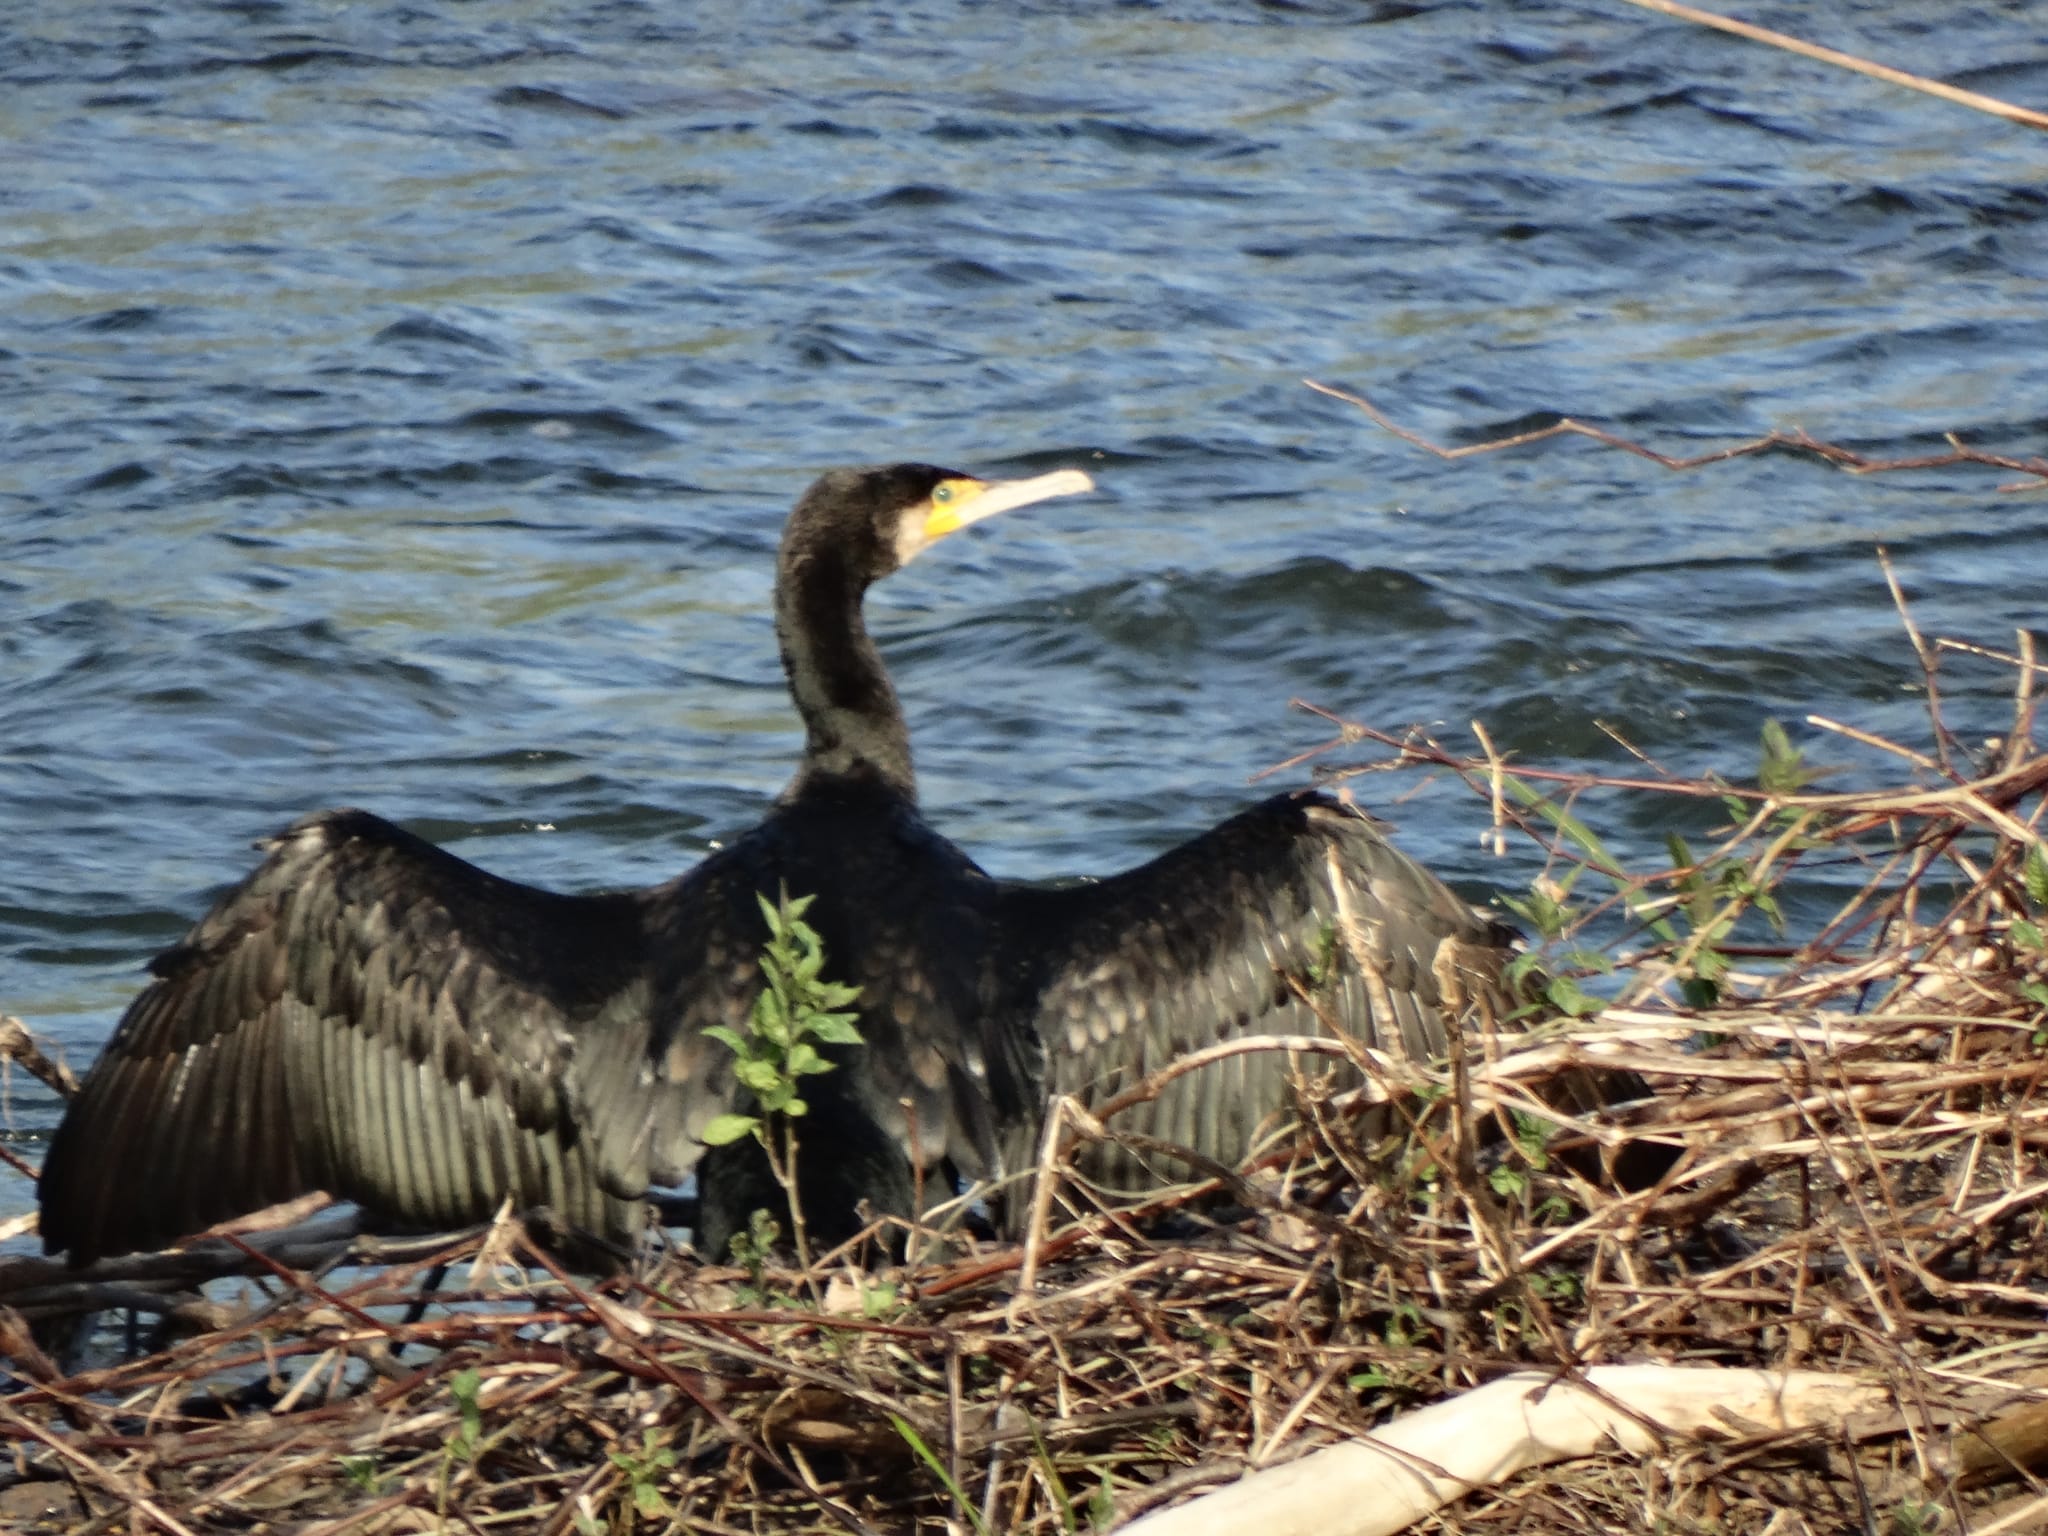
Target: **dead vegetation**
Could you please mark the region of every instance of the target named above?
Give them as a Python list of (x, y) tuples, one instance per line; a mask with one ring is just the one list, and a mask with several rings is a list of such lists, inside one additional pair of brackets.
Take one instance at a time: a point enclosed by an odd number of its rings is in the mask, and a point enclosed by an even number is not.
[[(1836, 727), (1866, 788), (1832, 790), (1782, 733), (1767, 733), (1760, 771), (1743, 779), (1558, 774), (1425, 737), (1343, 725), (1324, 756), (1335, 777), (1412, 769), (1462, 776), (1490, 807), (1497, 836), (1537, 839), (1546, 868), (1516, 908), (1539, 937), (1544, 1020), (1527, 1035), (1472, 1028), (1457, 1059), (1428, 1068), (1353, 1051), (1366, 1087), (1332, 1093), (1302, 1056), (1301, 1136), (1249, 1174), (1210, 1182), (1235, 1208), (1164, 1193), (1139, 1212), (1106, 1208), (1062, 1165), (1080, 1128), (1047, 1145), (1053, 1179), (1032, 1241), (892, 1270), (825, 1255), (810, 1274), (711, 1268), (671, 1253), (601, 1284), (566, 1275), (513, 1224), (344, 1267), (346, 1238), (268, 1258), (238, 1238), (195, 1259), (130, 1261), (83, 1278), (28, 1259), (0, 1264), (13, 1390), (0, 1399), (0, 1525), (77, 1532), (1077, 1531), (1111, 1529), (1524, 1369), (1601, 1387), (1612, 1363), (1840, 1373), (1873, 1390), (1787, 1430), (1738, 1412), (1681, 1434), (1642, 1421), (1643, 1449), (1533, 1469), (1455, 1500), (1424, 1525), (1469, 1532), (2029, 1529), (2048, 1506), (2035, 1471), (2048, 1438), (2048, 856), (2042, 836), (2048, 757), (2035, 748), (2032, 649), (1966, 658), (2011, 674), (2013, 720), (1989, 753), (1967, 754), (1942, 721), (1935, 646), (1908, 628), (1927, 670), (1931, 741), (1914, 748)], [(62, 1316), (121, 1300), (198, 1329), (131, 1360), (65, 1373), (44, 1349)], [(1722, 825), (1697, 849), (1674, 834), (1658, 867), (1630, 866), (1592, 828), (1606, 810), (1643, 797), (1712, 810)], [(1654, 1096), (1562, 1127), (1536, 1090), (1551, 1075), (1589, 1066), (1638, 1072)], [(1661, 1180), (1622, 1193), (1579, 1178), (1567, 1148), (1647, 1140), (1680, 1149)], [(1406, 1127), (1389, 1146), (1359, 1143), (1346, 1110), (1389, 1099)], [(1312, 1529), (1371, 1530), (1372, 1497), (1338, 1486)], [(248, 1274), (200, 1298), (196, 1277), (232, 1266)], [(1814, 886), (1850, 892), (1833, 911), (1806, 916)]]

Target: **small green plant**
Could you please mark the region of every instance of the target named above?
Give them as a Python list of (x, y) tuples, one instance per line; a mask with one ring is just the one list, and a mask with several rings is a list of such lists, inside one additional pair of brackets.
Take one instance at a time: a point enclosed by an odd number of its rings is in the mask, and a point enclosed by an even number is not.
[(481, 1376), (477, 1369), (470, 1367), (459, 1371), (449, 1378), (449, 1390), (458, 1412), (459, 1422), (449, 1436), (441, 1454), (437, 1493), (437, 1509), (444, 1519), (447, 1515), (454, 1469), (458, 1462), (474, 1462), (481, 1453), (484, 1442), (482, 1412), (480, 1400)]
[(729, 1113), (716, 1117), (702, 1134), (707, 1145), (724, 1145), (751, 1134), (759, 1141), (788, 1203), (800, 1266), (811, 1267), (797, 1183), (797, 1139), (793, 1121), (809, 1111), (799, 1089), (803, 1077), (833, 1070), (819, 1047), (862, 1044), (850, 1006), (859, 999), (858, 988), (824, 979), (823, 940), (803, 919), (815, 897), (790, 898), (785, 888), (774, 905), (757, 895), (770, 935), (760, 958), (763, 982), (744, 1030), (712, 1025), (704, 1031), (736, 1053), (735, 1077), (752, 1094), (759, 1114)]
[(757, 1297), (765, 1293), (767, 1268), (782, 1231), (780, 1223), (764, 1208), (756, 1208), (750, 1215), (748, 1228), (730, 1236), (728, 1247), (733, 1261), (748, 1271), (750, 1288)]
[(1495, 1165), (1488, 1173), (1488, 1180), (1495, 1193), (1505, 1199), (1518, 1199), (1529, 1190), (1531, 1172), (1539, 1173), (1548, 1170), (1549, 1160), (1546, 1145), (1553, 1126), (1538, 1116), (1514, 1109), (1510, 1114), (1513, 1150), (1519, 1157)]
[[(1609, 973), (1613, 963), (1602, 954), (1575, 948), (1551, 961), (1532, 949), (1509, 963), (1504, 979), (1511, 993), (1524, 998), (1539, 995), (1550, 1007), (1570, 1017), (1583, 1017), (1599, 1012), (1604, 1002), (1588, 993), (1571, 974), (1551, 974), (1556, 967)], [(1547, 944), (1562, 940), (1578, 922), (1580, 914), (1568, 901), (1583, 865), (1569, 870), (1562, 880), (1538, 878), (1524, 897), (1503, 896), (1502, 900), (1533, 929), (1540, 940)], [(1574, 827), (1582, 825), (1567, 817)]]
[(380, 1495), (382, 1482), (375, 1457), (367, 1455), (344, 1455), (339, 1460), (340, 1468), (351, 1485), (366, 1495), (373, 1498)]
[(1804, 763), (1803, 750), (1794, 746), (1782, 724), (1775, 720), (1766, 720), (1761, 729), (1761, 754), (1757, 784), (1767, 795), (1780, 796), (1799, 793), (1815, 780), (1819, 773)]
[(1894, 1508), (1890, 1527), (1896, 1536), (1933, 1536), (1947, 1527), (1943, 1505), (1909, 1500)]
[(1576, 913), (1567, 900), (1580, 873), (1575, 867), (1560, 881), (1541, 878), (1532, 883), (1528, 895), (1519, 897), (1504, 895), (1500, 898), (1546, 942), (1561, 938), (1576, 919)]
[(883, 1321), (896, 1315), (904, 1305), (899, 1287), (895, 1283), (878, 1281), (862, 1285), (860, 1296), (864, 1318), (870, 1321)]
[(644, 1430), (642, 1448), (638, 1453), (616, 1450), (609, 1452), (609, 1459), (625, 1476), (632, 1506), (639, 1519), (652, 1520), (668, 1517), (672, 1512), (659, 1491), (659, 1484), (676, 1465), (677, 1458), (673, 1449), (660, 1443), (657, 1431), (651, 1427)]
[(1402, 1301), (1394, 1304), (1383, 1330), (1383, 1340), (1388, 1347), (1396, 1350), (1410, 1348), (1426, 1335), (1427, 1329), (1419, 1306), (1411, 1302)]
[(1515, 1142), (1523, 1156), (1536, 1171), (1546, 1171), (1549, 1165), (1547, 1146), (1548, 1140), (1555, 1127), (1553, 1123), (1536, 1114), (1519, 1110), (1511, 1110), (1510, 1116)]
[(1532, 1220), (1538, 1227), (1551, 1227), (1563, 1225), (1577, 1218), (1580, 1212), (1571, 1201), (1561, 1194), (1552, 1194), (1538, 1204), (1532, 1214)]
[(464, 1368), (449, 1379), (450, 1392), (458, 1409), (461, 1422), (447, 1443), (451, 1459), (472, 1460), (481, 1447), (483, 1437), (480, 1398), (480, 1373), (474, 1368)]
[(1089, 1500), (1088, 1515), (1091, 1529), (1097, 1532), (1107, 1532), (1115, 1522), (1116, 1512), (1114, 1488), (1107, 1468), (1097, 1467), (1097, 1485)]
[[(1539, 878), (1527, 896), (1502, 898), (1547, 946), (1566, 940), (1577, 929), (1583, 914), (1569, 901), (1576, 879), (1589, 868), (1613, 883), (1624, 906), (1652, 936), (1673, 948), (1685, 1002), (1703, 1008), (1719, 1000), (1730, 964), (1721, 947), (1744, 911), (1754, 908), (1782, 932), (1782, 914), (1764, 873), (1783, 849), (1808, 846), (1813, 840), (1802, 835), (1808, 812), (1785, 806), (1773, 821), (1784, 826), (1776, 844), (1751, 863), (1728, 858), (1697, 861), (1684, 839), (1674, 834), (1667, 839), (1673, 867), (1671, 896), (1653, 893), (1643, 880), (1630, 876), (1596, 833), (1567, 808), (1510, 778), (1506, 788), (1521, 806), (1552, 825), (1559, 843), (1581, 861), (1561, 878)], [(1611, 971), (1611, 962), (1587, 950), (1575, 950), (1551, 960), (1531, 953), (1510, 964), (1507, 979), (1524, 997), (1535, 993), (1554, 1010), (1576, 1018), (1600, 1012), (1604, 1001), (1586, 991), (1572, 972)], [(1772, 721), (1763, 728), (1759, 783), (1768, 794), (1794, 794), (1817, 776), (1781, 727)], [(1739, 824), (1754, 816), (1754, 802), (1731, 794), (1726, 803)]]
[[(2040, 843), (2028, 846), (2023, 868), (2023, 884), (2029, 908), (2035, 913), (2048, 913), (2048, 854)], [(2048, 956), (2048, 939), (2039, 923), (2031, 919), (2015, 917), (2010, 924), (2010, 937), (2015, 945), (2037, 956)], [(2040, 1008), (2048, 1011), (2048, 982), (2036, 977), (2026, 977), (2017, 982), (2020, 993)], [(2035, 1047), (2048, 1045), (2048, 1026), (2044, 1026), (2030, 1038)]]
[(1518, 1166), (1504, 1163), (1495, 1166), (1488, 1172), (1488, 1182), (1496, 1195), (1509, 1200), (1519, 1199), (1528, 1189), (1528, 1176), (1526, 1170)]

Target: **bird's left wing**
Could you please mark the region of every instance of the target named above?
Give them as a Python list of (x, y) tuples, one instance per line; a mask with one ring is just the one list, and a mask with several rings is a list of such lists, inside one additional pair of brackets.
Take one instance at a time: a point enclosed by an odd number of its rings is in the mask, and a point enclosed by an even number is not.
[[(1443, 1055), (1457, 1008), (1496, 992), (1515, 934), (1477, 911), (1386, 840), (1370, 819), (1323, 794), (1306, 792), (1273, 797), (1141, 867), (1095, 883), (1062, 888), (1007, 887), (1002, 927), (1008, 949), (1002, 995), (1022, 1002), (1003, 1016), (1010, 1050), (1044, 1052), (1038, 1066), (1047, 1090), (1098, 1104), (1191, 1052), (1247, 1035), (1328, 1035), (1328, 1020), (1362, 1043), (1427, 1059)], [(1154, 1100), (1120, 1115), (1117, 1125), (1233, 1164), (1247, 1152), (1257, 1128), (1284, 1107), (1285, 1053), (1262, 1051), (1235, 1055), (1175, 1079)], [(1113, 1177), (1132, 1172), (1128, 1159), (1107, 1153), (1093, 1165)], [(1014, 1166), (1030, 1149), (1014, 1137), (1005, 1158)]]
[(265, 844), (265, 861), (152, 967), (153, 978), (131, 1005), (58, 1130), (42, 1173), (40, 1195), (44, 1243), (82, 1263), (102, 1254), (154, 1247), (229, 1217), (321, 1188), (409, 1225), (434, 1226), (487, 1218), (507, 1195), (618, 1240), (636, 1228), (645, 1171), (615, 1167), (609, 1180), (575, 1081), (579, 1048), (644, 1049), (649, 1030), (642, 895), (563, 896), (499, 879), (369, 813), (335, 810), (306, 818)]

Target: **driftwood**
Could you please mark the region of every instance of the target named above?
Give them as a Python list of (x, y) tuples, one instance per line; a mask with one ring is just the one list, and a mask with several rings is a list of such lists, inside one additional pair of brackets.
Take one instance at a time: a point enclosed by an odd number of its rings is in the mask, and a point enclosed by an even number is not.
[(1695, 1369), (1640, 1365), (1592, 1367), (1576, 1380), (1523, 1371), (1398, 1418), (1361, 1440), (1320, 1450), (1129, 1526), (1132, 1536), (1224, 1536), (1251, 1530), (1262, 1536), (1389, 1536), (1477, 1488), (1497, 1484), (1529, 1468), (1597, 1454), (1611, 1446), (1636, 1455), (1661, 1451), (1676, 1437), (1710, 1434), (1719, 1437), (1825, 1427), (1838, 1429), (1850, 1415), (1888, 1406), (1887, 1389), (1835, 1373)]

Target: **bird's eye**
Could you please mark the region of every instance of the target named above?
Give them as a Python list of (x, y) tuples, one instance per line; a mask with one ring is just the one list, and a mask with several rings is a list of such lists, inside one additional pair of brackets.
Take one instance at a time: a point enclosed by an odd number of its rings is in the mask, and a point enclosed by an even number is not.
[(941, 484), (934, 489), (931, 498), (934, 503), (941, 505), (948, 503), (954, 498), (954, 488), (948, 484)]

